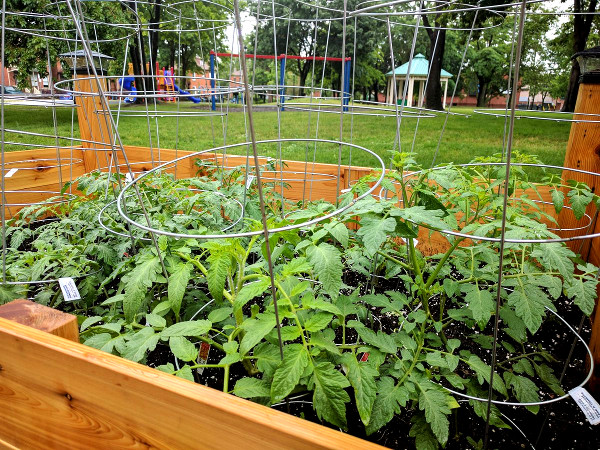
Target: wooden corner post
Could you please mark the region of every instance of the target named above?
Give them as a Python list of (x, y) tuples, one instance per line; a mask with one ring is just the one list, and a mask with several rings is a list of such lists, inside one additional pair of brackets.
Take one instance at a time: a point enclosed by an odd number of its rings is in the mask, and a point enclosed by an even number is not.
[[(563, 183), (570, 179), (586, 183), (594, 193), (600, 194), (600, 70), (598, 70), (598, 60), (600, 60), (600, 47), (575, 54), (573, 58), (577, 57), (582, 72), (573, 119), (582, 121), (572, 123), (565, 159), (564, 166), (591, 172), (586, 174), (564, 170), (562, 178)], [(600, 309), (597, 297), (592, 322), (592, 332), (590, 342), (590, 346), (593, 356), (593, 361), (587, 361), (596, 367), (589, 383), (589, 389), (596, 392), (600, 391)], [(577, 240), (568, 243), (570, 248), (581, 255), (583, 259), (597, 266), (600, 266), (600, 238)], [(586, 213), (591, 219), (590, 225), (579, 231), (579, 235), (595, 233), (600, 233), (600, 226), (599, 215), (593, 202), (586, 208)], [(579, 226), (571, 210), (564, 210), (559, 216), (559, 224), (561, 229), (574, 229)], [(562, 235), (566, 237), (575, 235), (570, 231), (565, 231)]]
[(64, 338), (75, 342), (79, 342), (79, 329), (76, 316), (59, 311), (28, 300), (16, 300), (0, 306), (0, 317), (6, 319)]
[(85, 169), (88, 173), (108, 165), (108, 154), (112, 150), (111, 139), (112, 129), (108, 115), (110, 112), (103, 109), (99, 93), (106, 88), (105, 80), (101, 78), (97, 81), (93, 76), (75, 73), (74, 81), (75, 101), (78, 107), (77, 112), (78, 121), (82, 143), (83, 155)]
[[(572, 124), (563, 167), (578, 169), (600, 174), (600, 84), (582, 83), (579, 88), (574, 117), (584, 122), (573, 122)], [(568, 243), (569, 247), (584, 259), (596, 265), (600, 265), (600, 239), (575, 240)], [(600, 194), (600, 175), (590, 175), (564, 170), (562, 176), (563, 184), (568, 180), (574, 180), (586, 183), (594, 193)], [(558, 217), (560, 229), (568, 229), (581, 227), (584, 219), (577, 221), (570, 209), (564, 209)], [(593, 223), (578, 232), (579, 235), (600, 232), (600, 224), (595, 214), (595, 205), (590, 204), (586, 211)], [(564, 236), (575, 236), (574, 232), (565, 231)], [(597, 114), (597, 116), (583, 116), (576, 113), (587, 114)]]

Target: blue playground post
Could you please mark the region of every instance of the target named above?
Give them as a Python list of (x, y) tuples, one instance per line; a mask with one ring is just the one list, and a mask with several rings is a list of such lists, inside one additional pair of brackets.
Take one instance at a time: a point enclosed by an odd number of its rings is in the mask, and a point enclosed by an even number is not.
[(344, 81), (344, 94), (343, 92), (344, 97), (343, 102), (344, 106), (343, 111), (348, 111), (348, 109), (347, 105), (349, 104), (350, 96), (350, 78), (351, 64), (351, 60), (349, 59), (345, 61), (346, 68), (345, 66)]
[(211, 88), (213, 91), (213, 93), (211, 97), (212, 109), (214, 111), (216, 111), (216, 104), (215, 85), (216, 87), (215, 78), (215, 55), (212, 51), (210, 54), (210, 62), (211, 84)]
[(286, 59), (285, 55), (281, 55), (280, 60), (280, 84), (281, 88), (280, 91), (281, 107), (281, 111), (285, 110), (284, 109), (285, 95), (284, 97), (285, 91), (285, 86), (284, 88), (285, 80), (285, 67)]

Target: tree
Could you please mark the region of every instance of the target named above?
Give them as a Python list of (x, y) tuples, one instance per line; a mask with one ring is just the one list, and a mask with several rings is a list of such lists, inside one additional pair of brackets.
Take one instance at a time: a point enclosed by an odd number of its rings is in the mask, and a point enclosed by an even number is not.
[[(290, 55), (307, 56), (317, 56), (342, 57), (343, 24), (341, 20), (334, 20), (330, 22), (316, 21), (317, 9), (306, 4), (291, 0), (281, 0), (275, 3), (275, 15), (280, 18), (275, 20), (275, 34), (273, 30), (273, 20), (262, 20), (257, 28), (258, 40), (253, 32), (245, 39), (247, 53), (253, 53), (273, 55), (286, 53)], [(384, 21), (366, 17), (358, 17), (355, 30), (355, 18), (347, 18), (345, 56), (357, 59), (351, 64), (355, 71), (354, 78), (355, 91), (362, 92), (364, 97), (369, 96), (374, 87), (385, 81), (382, 69), (385, 54), (381, 50), (387, 41)], [(310, 60), (288, 59), (285, 70), (290, 70), (299, 77), (299, 94), (303, 96), (309, 78), (316, 86), (323, 80), (324, 85), (340, 91), (341, 62), (326, 61), (326, 72), (323, 79), (323, 62)], [(328, 0), (323, 6), (339, 10), (343, 9), (343, 0)], [(349, 11), (356, 7), (360, 0), (349, 0), (346, 5)], [(271, 4), (267, 3), (268, 14), (271, 15)], [(356, 47), (353, 43), (356, 34)], [(314, 79), (311, 78), (314, 69)]]
[[(572, 50), (572, 55), (585, 50), (587, 42), (595, 16), (594, 14), (598, 4), (598, 0), (582, 0), (573, 0), (573, 12), (575, 13), (573, 17)], [(562, 111), (574, 112), (579, 85), (579, 79), (581, 72), (578, 61), (575, 58), (572, 62), (569, 80)], [(588, 14), (578, 14), (584, 12)]]
[[(70, 12), (64, 4), (59, 3), (49, 6), (49, 1), (43, 0), (7, 0), (6, 7), (5, 58), (2, 62), (5, 67), (14, 67), (18, 69), (16, 77), (18, 86), (22, 88), (30, 88), (30, 74), (36, 70), (42, 78), (49, 74), (48, 59), (52, 65), (58, 60), (58, 55), (62, 53), (75, 50), (76, 46), (74, 42), (76, 38), (81, 41), (80, 37), (76, 36), (72, 25), (69, 20), (62, 20), (40, 16), (40, 11), (47, 11), (63, 17), (70, 17)], [(94, 42), (92, 50), (101, 52), (117, 58), (124, 53), (123, 41), (113, 40), (125, 34), (123, 29), (105, 24), (124, 20), (120, 7), (114, 2), (83, 2), (82, 7), (87, 21), (91, 19), (97, 21), (94, 27), (89, 27), (87, 31), (91, 40), (104, 41), (108, 42)], [(71, 38), (72, 42), (65, 41), (64, 37)], [(33, 34), (27, 30), (39, 30)], [(56, 30), (46, 33), (42, 30)], [(80, 42), (76, 48), (81, 51)]]
[[(176, 6), (181, 12), (181, 19), (174, 23), (166, 23), (160, 31), (160, 38), (158, 42), (158, 56), (159, 66), (174, 67), (179, 75), (185, 76), (197, 66), (196, 61), (198, 55), (204, 65), (208, 61), (210, 50), (223, 51), (224, 31), (222, 27), (215, 27), (214, 34), (212, 28), (213, 21), (225, 20), (227, 16), (225, 10), (214, 5), (202, 2), (195, 3), (183, 3)], [(180, 79), (179, 84), (185, 86), (185, 81)]]
[[(541, 94), (543, 104), (551, 89), (552, 80), (559, 69), (553, 58), (545, 37), (549, 31), (554, 20), (553, 16), (542, 14), (534, 14), (529, 16), (525, 24), (521, 63), (521, 70), (522, 84), (529, 86), (529, 96), (533, 104), (536, 95)], [(532, 8), (533, 12), (553, 12), (535, 4)]]
[[(273, 30), (274, 25), (272, 19), (266, 20), (260, 20), (257, 29), (247, 37), (245, 42), (248, 54), (254, 53), (272, 55), (287, 54), (301, 56), (309, 56), (313, 55), (315, 43), (315, 9), (306, 4), (290, 0), (281, 0), (274, 4), (275, 12), (275, 36)], [(311, 71), (313, 60), (289, 60), (286, 65), (300, 77), (300, 95), (304, 95), (304, 88), (307, 78)], [(270, 15), (272, 14), (272, 3), (266, 3), (262, 5), (260, 13)], [(256, 8), (250, 14), (256, 16)], [(268, 7), (268, 12), (262, 9)], [(292, 18), (297, 20), (287, 20)]]
[(443, 110), (441, 83), (440, 77), (442, 68), (442, 62), (444, 57), (446, 40), (446, 29), (447, 21), (444, 15), (440, 14), (435, 14), (434, 25), (432, 28), (429, 20), (428, 15), (423, 15), (423, 20), (431, 43), (429, 54), (429, 80), (426, 87), (425, 96), (425, 106), (430, 109), (439, 110)]
[(486, 106), (490, 99), (494, 96), (499, 94), (503, 86), (503, 76), (506, 72), (507, 67), (505, 55), (500, 52), (498, 48), (494, 47), (483, 47), (475, 52), (473, 56), (473, 63), (471, 67), (477, 78), (479, 85), (477, 97), (477, 106), (482, 107)]
[[(425, 93), (425, 104), (428, 109), (442, 110), (441, 69), (442, 71), (446, 50), (447, 28), (451, 25), (455, 24), (466, 28), (470, 27), (477, 28), (486, 21), (495, 22), (501, 21), (500, 16), (496, 13), (485, 10), (479, 10), (476, 16), (474, 12), (468, 11), (456, 14), (449, 11), (450, 5), (440, 3), (435, 8), (436, 12), (433, 16), (433, 25), (429, 18), (431, 14), (425, 13), (422, 15), (424, 24), (429, 38), (430, 43), (428, 55), (430, 63), (429, 74), (429, 79)], [(505, 3), (501, 0), (482, 0), (477, 2), (470, 2), (474, 6), (493, 6), (498, 4)], [(470, 3), (468, 0), (460, 5), (463, 7)]]
[[(138, 16), (141, 23), (134, 37), (130, 42), (128, 54), (132, 64), (137, 86), (141, 91), (156, 91), (156, 78), (148, 75), (154, 74), (156, 65), (174, 67), (184, 77), (195, 64), (195, 58), (199, 53), (206, 58), (209, 51), (214, 48), (222, 50), (223, 30), (218, 26), (213, 35), (211, 28), (211, 20), (227, 18), (225, 9), (220, 7), (217, 0), (210, 3), (198, 2), (179, 2), (175, 0), (151, 0), (145, 3), (126, 1), (121, 3), (122, 9), (128, 16), (129, 23), (136, 23)], [(140, 101), (146, 97), (138, 94), (135, 101)]]

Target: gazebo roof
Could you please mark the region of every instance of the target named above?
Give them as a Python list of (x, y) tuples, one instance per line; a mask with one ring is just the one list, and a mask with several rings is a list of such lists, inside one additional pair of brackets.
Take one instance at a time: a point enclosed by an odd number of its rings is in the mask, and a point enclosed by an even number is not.
[[(414, 56), (410, 69), (410, 76), (427, 76), (429, 71), (429, 61), (420, 53)], [(394, 71), (395, 75), (406, 76), (409, 66), (409, 62), (408, 62), (398, 67), (393, 71), (388, 72), (385, 76), (392, 76)], [(452, 74), (442, 69), (440, 74), (441, 78), (449, 78), (453, 76)]]

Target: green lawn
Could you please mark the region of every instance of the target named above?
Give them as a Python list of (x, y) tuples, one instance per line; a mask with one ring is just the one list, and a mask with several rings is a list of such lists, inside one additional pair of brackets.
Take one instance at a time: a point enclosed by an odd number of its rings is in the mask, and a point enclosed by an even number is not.
[[(161, 148), (177, 148), (187, 150), (203, 150), (222, 145), (225, 139), (228, 144), (246, 141), (245, 117), (238, 108), (232, 108), (227, 116), (204, 116), (151, 118), (149, 122), (152, 145), (156, 149), (158, 133)], [(502, 151), (504, 128), (504, 119), (472, 113), (472, 109), (456, 108), (455, 112), (471, 114), (470, 117), (449, 115), (436, 163), (465, 163), (477, 156), (488, 156)], [(521, 119), (515, 122), (514, 149), (537, 156), (547, 164), (562, 165), (571, 124), (541, 120)], [(352, 130), (352, 142), (375, 152), (388, 161), (396, 137), (396, 118), (371, 115), (345, 115), (343, 140), (350, 143)], [(318, 126), (318, 138), (339, 140), (340, 115), (336, 113), (297, 111), (289, 109), (281, 113), (281, 138), (315, 138)], [(54, 135), (53, 117), (50, 109), (35, 107), (5, 106), (5, 128)], [(418, 162), (430, 167), (445, 119), (444, 113), (432, 118), (419, 119), (414, 148)], [(281, 145), (283, 159), (303, 160), (315, 158), (317, 162), (337, 163), (339, 146), (297, 142)], [(147, 117), (119, 117), (119, 133), (125, 145), (150, 146)], [(278, 111), (257, 111), (254, 116), (257, 139), (274, 139), (278, 137)], [(76, 114), (69, 108), (58, 108), (56, 112), (58, 135), (66, 137), (71, 136), (71, 124), (74, 119), (74, 137), (79, 136)], [(417, 119), (404, 117), (401, 123), (401, 146), (404, 151), (411, 150)], [(55, 139), (6, 132), (6, 142), (32, 143), (50, 147), (55, 146)], [(363, 152), (352, 150), (352, 165), (376, 166), (376, 160)], [(277, 156), (279, 149), (275, 144), (258, 148), (262, 155)], [(186, 113), (202, 111), (185, 102), (178, 107)], [(143, 106), (123, 107), (126, 113), (146, 111)], [(177, 111), (177, 104), (161, 104), (159, 110)], [(240, 146), (227, 151), (244, 154), (248, 147)], [(6, 150), (33, 148), (14, 145), (5, 145)], [(341, 161), (348, 163), (350, 155), (346, 147)], [(68, 140), (62, 140), (60, 145), (68, 145)]]

